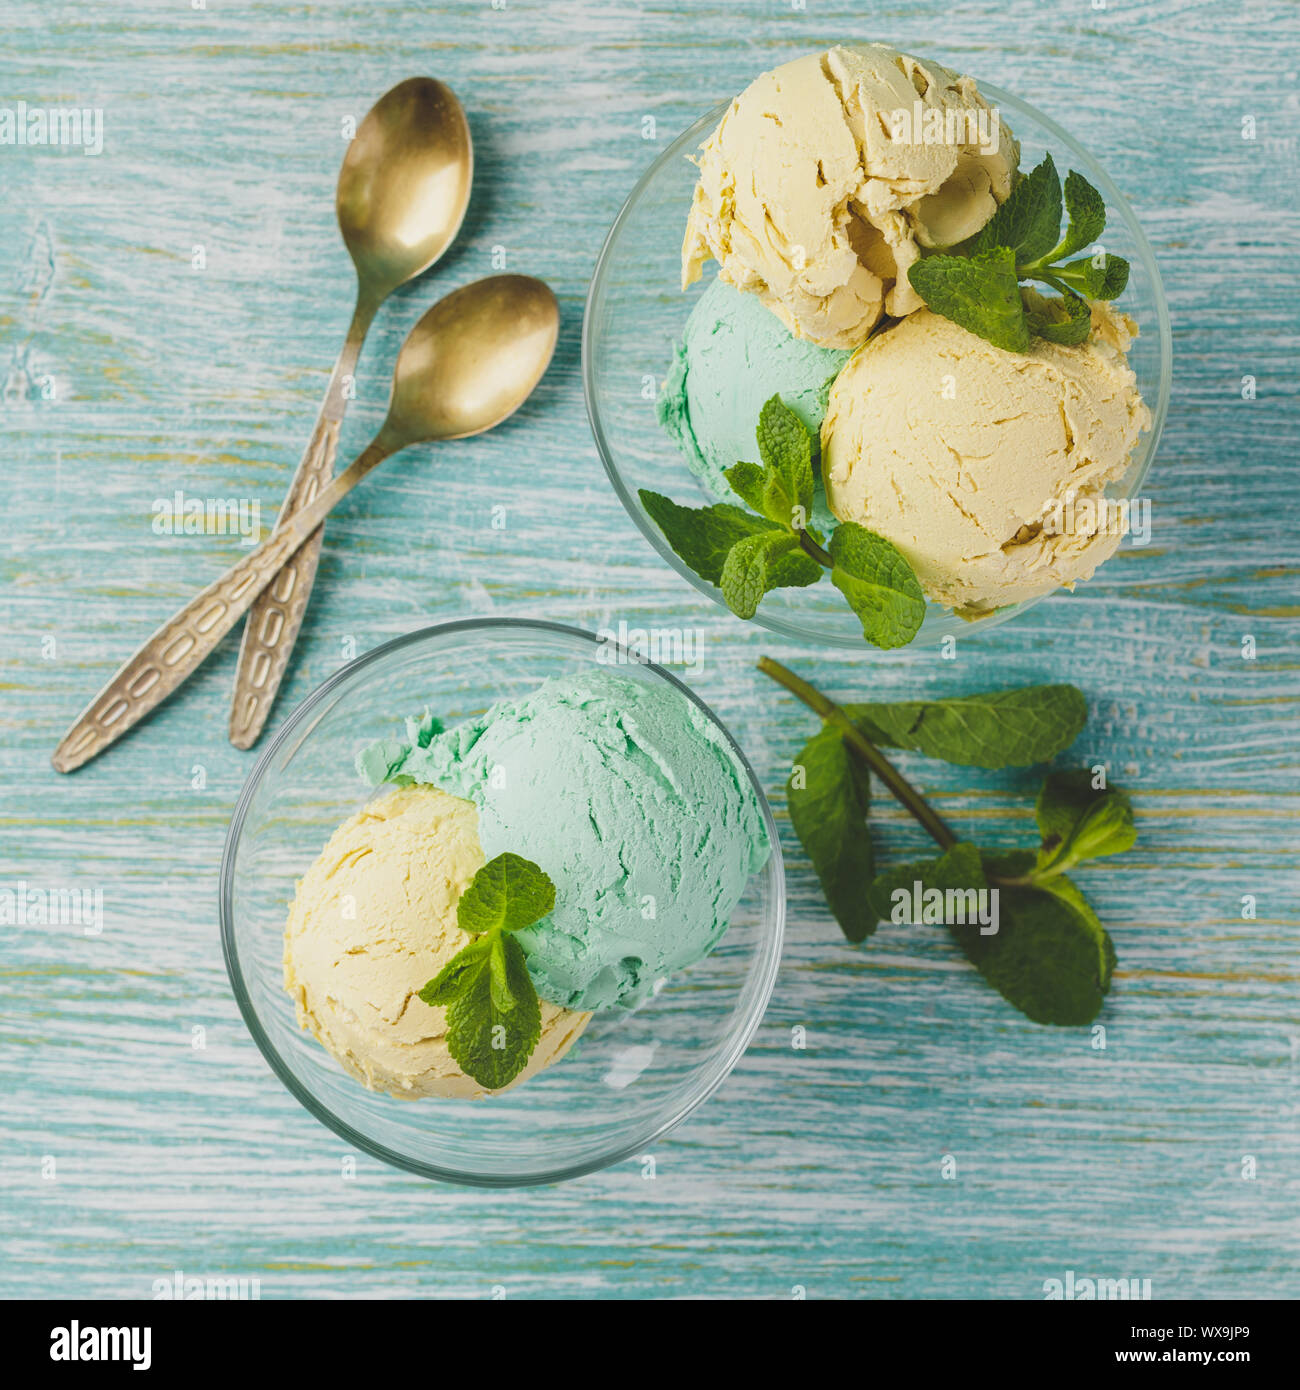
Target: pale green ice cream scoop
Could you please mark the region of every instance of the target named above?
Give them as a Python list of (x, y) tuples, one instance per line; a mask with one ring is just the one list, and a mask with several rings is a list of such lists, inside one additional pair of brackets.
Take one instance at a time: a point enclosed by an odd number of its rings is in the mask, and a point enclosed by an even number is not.
[(369, 781), (409, 777), (474, 801), (479, 809), (479, 837), (487, 859), (509, 850), (537, 863), (556, 883), (556, 906), (549, 918), (516, 934), (541, 997), (577, 1011), (632, 1006), (646, 997), (660, 979), (703, 958), (721, 937), (750, 877), (767, 863), (770, 847), (761, 810), (749, 777), (719, 729), (680, 691), (594, 668), (580, 675), (546, 681), (521, 701), (498, 703), (481, 716), (442, 733), (412, 731), (412, 742), (376, 744), (357, 760)]
[[(759, 298), (716, 279), (699, 298), (687, 320), (682, 342), (677, 346), (656, 408), (659, 420), (707, 491), (718, 500), (739, 504), (723, 473), (738, 460), (759, 462), (755, 431), (761, 407), (778, 393), (814, 435), (814, 462), (818, 457), (817, 438), (832, 384), (851, 352), (823, 348), (794, 336)], [(825, 525), (832, 521), (819, 485), (816, 520)]]

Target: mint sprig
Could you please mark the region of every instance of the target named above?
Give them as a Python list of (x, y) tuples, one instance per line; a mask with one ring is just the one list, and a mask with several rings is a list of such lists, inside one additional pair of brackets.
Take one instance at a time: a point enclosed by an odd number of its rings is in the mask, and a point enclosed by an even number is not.
[(777, 394), (763, 405), (756, 432), (761, 464), (741, 460), (724, 472), (729, 484), (750, 510), (723, 503), (703, 508), (687, 508), (651, 490), (640, 489), (640, 501), (679, 557), (704, 580), (718, 587), (727, 606), (743, 620), (754, 617), (763, 597), (776, 588), (810, 586), (828, 573), (861, 621), (866, 640), (882, 648), (902, 646), (912, 639), (924, 618), (925, 598), (909, 563), (892, 543), (853, 522), (837, 524), (826, 547), (822, 534), (807, 524), (813, 498), (812, 438), (804, 424)]
[[(952, 253), (923, 256), (908, 269), (909, 281), (931, 309), (1007, 351), (1027, 353), (1034, 337), (1066, 345), (1084, 342), (1090, 330), (1091, 316), (1087, 301), (1116, 299), (1127, 286), (1130, 268), (1126, 259), (1099, 250), (1089, 257), (1067, 260), (1098, 240), (1106, 225), (1105, 203), (1100, 193), (1077, 171), (1069, 171), (1063, 188), (1050, 153), (1036, 168), (1022, 178), (987, 224)], [(1019, 282), (1036, 280), (1058, 291), (1059, 297), (1047, 297)], [(1069, 222), (1063, 235), (1060, 229), (1063, 206)]]
[(426, 1004), (447, 1009), (447, 1044), (452, 1057), (464, 1072), (490, 1091), (505, 1087), (524, 1069), (540, 1037), (540, 1003), (527, 968), (525, 953), (512, 933), (543, 919), (555, 906), (554, 882), (533, 862), (507, 851), (485, 864), (467, 887), (458, 904), (458, 926), (472, 938), (418, 994)]
[[(1035, 849), (991, 853), (959, 838), (875, 745), (884, 741), (968, 765), (999, 767), (1040, 760), (1063, 750), (1080, 732), (1086, 712), (1080, 692), (1069, 686), (1041, 686), (941, 701), (837, 705), (782, 665), (764, 656), (758, 668), (801, 699), (822, 718), (823, 728), (803, 750), (790, 783), (789, 809), (794, 830), (809, 854), (832, 911), (849, 940), (861, 941), (885, 918), (914, 919), (918, 885), (925, 898), (997, 891), (996, 931), (969, 917), (947, 924), (969, 960), (1012, 1005), (1035, 1022), (1075, 1026), (1095, 1019), (1110, 987), (1116, 957), (1111, 939), (1066, 871), (1082, 860), (1129, 849), (1136, 837), (1128, 796), (1088, 770), (1053, 772), (1044, 781), (1035, 810), (1042, 842)], [(867, 816), (870, 774), (874, 773), (941, 846), (940, 857), (876, 872)], [(943, 920), (922, 913), (921, 921)]]

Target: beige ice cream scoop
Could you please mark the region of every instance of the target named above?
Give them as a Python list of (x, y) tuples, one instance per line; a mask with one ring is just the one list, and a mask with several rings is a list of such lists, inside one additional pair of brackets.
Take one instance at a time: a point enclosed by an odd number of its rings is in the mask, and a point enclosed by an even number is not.
[[(488, 1092), (459, 1068), (447, 1048), (445, 1010), (426, 1005), (417, 994), (471, 938), (456, 925), (458, 899), (484, 862), (475, 805), (430, 786), (417, 785), (391, 791), (342, 823), (298, 884), (287, 923), (284, 951), (284, 985), (295, 1001), (299, 1025), (313, 1034), (342, 1065), (368, 1087), (401, 1098), (484, 1096)], [(542, 1001), (540, 1041), (514, 1086), (562, 1058), (591, 1017)]]
[(905, 277), (922, 248), (953, 245), (980, 229), (1010, 192), (1020, 153), (1011, 133), (980, 95), (973, 80), (881, 45), (841, 46), (782, 65), (756, 79), (734, 102), (700, 152), (699, 172), (682, 251), (682, 288), (697, 280), (708, 257), (718, 260), (721, 278), (760, 297), (796, 335), (828, 348), (853, 349), (860, 345), (884, 313), (902, 317), (923, 305)]
[(1137, 326), (1101, 302), (1092, 306), (1091, 336), (1080, 346), (1062, 346), (1036, 339), (1028, 354), (1007, 352), (926, 309), (880, 332), (848, 362), (833, 386), (820, 440), (829, 507), (841, 521), (856, 521), (893, 542), (909, 561), (928, 597), (971, 618), (1085, 578), (1118, 547), (1123, 534), (1099, 503), (1107, 484), (1123, 476), (1140, 433), (1151, 424), (1126, 356)]

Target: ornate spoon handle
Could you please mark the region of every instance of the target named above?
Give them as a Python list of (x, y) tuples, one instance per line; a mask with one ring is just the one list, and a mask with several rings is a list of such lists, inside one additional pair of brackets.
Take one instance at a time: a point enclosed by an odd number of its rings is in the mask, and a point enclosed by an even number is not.
[(308, 506), (286, 521), (285, 525), (206, 588), (150, 637), (97, 694), (61, 741), (52, 758), (56, 771), (70, 772), (101, 753), (172, 693), (210, 654), (279, 571), (284, 563), (321, 525), (331, 507), (396, 447), (381, 433), (381, 438), (371, 445)]
[[(244, 628), (238, 660), (229, 723), (229, 741), (240, 750), (250, 748), (260, 736), (286, 670), (314, 584), (323, 538), (323, 527), (306, 540), (255, 600)], [(279, 529), (301, 508), (310, 504), (332, 477), (341, 424), (349, 398), (345, 389), (347, 379), (353, 375), (364, 338), (375, 313), (374, 306), (360, 298), (346, 340), (334, 369), (316, 427), (296, 471), (275, 526)]]

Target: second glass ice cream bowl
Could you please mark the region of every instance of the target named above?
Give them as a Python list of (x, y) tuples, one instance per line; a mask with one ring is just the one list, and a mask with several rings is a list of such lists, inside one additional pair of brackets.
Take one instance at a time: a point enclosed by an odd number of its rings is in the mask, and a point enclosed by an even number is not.
[[(425, 629), (385, 644), (341, 670), (300, 705), (255, 765), (232, 816), (221, 872), (220, 907), (224, 953), (236, 999), (257, 1044), (279, 1078), (312, 1114), (363, 1151), (428, 1178), (492, 1187), (545, 1183), (581, 1175), (638, 1154), (698, 1106), (728, 1076), (759, 1024), (775, 980), (783, 932), (786, 893), (776, 827), (760, 786), (735, 742), (703, 702), (667, 672), (577, 629), (547, 623), (501, 619), (455, 622)], [(481, 1100), (401, 1099), (368, 1090), (297, 1024), (293, 1001), (284, 989), (282, 959), (286, 915), (296, 884), (338, 826), (372, 796), (353, 768), (357, 751), (375, 740), (402, 737), (402, 719), (428, 708), (449, 726), (532, 691), (544, 678), (576, 675), (597, 666), (635, 681), (671, 686), (698, 707), (723, 736), (754, 792), (773, 850), (763, 870), (752, 876), (719, 944), (705, 959), (669, 977), (661, 990), (637, 1009), (598, 1011), (566, 1057), (515, 1088)]]
[[(654, 392), (660, 386), (693, 304), (717, 272), (716, 263), (706, 263), (703, 279), (683, 294), (680, 289), (680, 249), (696, 173), (689, 158), (716, 127), (730, 104), (725, 102), (700, 118), (657, 157), (630, 195), (606, 238), (589, 291), (583, 333), (583, 376), (588, 412), (600, 455), (613, 487), (647, 540), (684, 579), (722, 606), (721, 592), (685, 565), (645, 510), (638, 495), (641, 488), (664, 494), (685, 506), (704, 506), (718, 500), (706, 492), (656, 418)], [(1114, 306), (1137, 321), (1141, 333), (1128, 355), (1139, 389), (1152, 415), (1152, 427), (1140, 437), (1125, 475), (1106, 490), (1113, 498), (1137, 498), (1154, 457), (1167, 413), (1171, 382), (1172, 340), (1167, 304), (1152, 249), (1129, 204), (1096, 160), (1071, 136), (1042, 112), (983, 81), (979, 89), (1021, 142), (1021, 170), (1029, 171), (1050, 151), (1060, 172), (1075, 168), (1104, 195), (1108, 213), (1104, 249), (1130, 260), (1130, 283)], [(796, 640), (869, 652), (858, 619), (828, 580), (805, 588), (778, 589), (765, 595), (753, 623)], [(1002, 608), (974, 624), (931, 602), (912, 646), (933, 646), (950, 637), (967, 637), (1002, 624), (1041, 601), (1037, 598)]]

